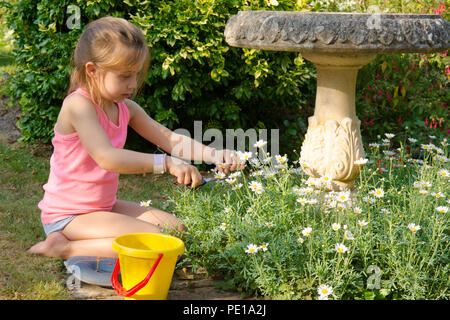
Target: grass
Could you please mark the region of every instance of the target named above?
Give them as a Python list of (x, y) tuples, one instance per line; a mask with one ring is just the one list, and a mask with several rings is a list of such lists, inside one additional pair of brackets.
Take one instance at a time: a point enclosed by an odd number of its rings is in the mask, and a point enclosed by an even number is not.
[[(45, 147), (37, 145), (33, 146), (20, 143), (12, 145), (6, 143), (0, 138), (0, 299), (71, 299), (70, 294), (66, 287), (65, 282), (67, 278), (63, 260), (27, 254), (26, 250), (34, 244), (45, 239), (45, 235), (40, 220), (40, 211), (37, 206), (43, 195), (42, 185), (47, 181), (49, 170), (49, 161), (50, 153)], [(122, 175), (120, 179), (118, 198), (126, 200), (137, 201), (152, 199), (154, 205), (160, 209), (165, 200), (160, 191), (167, 187), (171, 187), (166, 176), (157, 176), (149, 175), (145, 177), (136, 175)]]

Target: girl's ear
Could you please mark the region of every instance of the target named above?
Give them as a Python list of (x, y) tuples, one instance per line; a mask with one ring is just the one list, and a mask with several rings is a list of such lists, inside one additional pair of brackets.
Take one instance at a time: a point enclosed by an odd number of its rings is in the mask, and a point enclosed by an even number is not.
[(91, 77), (92, 79), (96, 79), (98, 73), (97, 66), (92, 62), (87, 62), (85, 65), (85, 70), (87, 75)]

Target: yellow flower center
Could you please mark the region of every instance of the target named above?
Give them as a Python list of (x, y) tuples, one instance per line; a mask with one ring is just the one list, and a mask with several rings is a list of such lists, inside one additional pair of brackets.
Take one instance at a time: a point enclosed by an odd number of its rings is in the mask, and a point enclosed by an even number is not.
[(322, 289), (322, 293), (326, 295), (328, 292), (328, 290), (326, 289)]
[(342, 248), (338, 248), (339, 253), (340, 252), (343, 252), (343, 249)]

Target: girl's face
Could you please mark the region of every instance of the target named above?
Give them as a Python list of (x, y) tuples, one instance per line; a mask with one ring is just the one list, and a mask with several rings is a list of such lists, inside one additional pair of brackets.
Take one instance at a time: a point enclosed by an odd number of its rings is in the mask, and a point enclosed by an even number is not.
[(115, 102), (121, 102), (125, 99), (130, 97), (137, 88), (137, 81), (139, 69), (131, 70), (114, 71), (110, 70), (103, 70), (93, 63), (91, 62), (86, 64), (86, 68), (89, 75), (97, 82), (100, 94), (104, 99)]
[(100, 88), (102, 97), (108, 100), (116, 102), (122, 102), (124, 99), (129, 98), (137, 87), (137, 79), (138, 73), (135, 71), (132, 70), (128, 71), (123, 71), (119, 72), (115, 71), (105, 71), (103, 75), (103, 84)]

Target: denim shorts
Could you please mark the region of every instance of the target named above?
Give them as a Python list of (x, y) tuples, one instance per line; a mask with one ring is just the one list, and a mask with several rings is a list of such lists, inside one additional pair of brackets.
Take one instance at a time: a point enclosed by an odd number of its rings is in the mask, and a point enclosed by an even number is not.
[(69, 217), (59, 221), (53, 222), (55, 223), (44, 224), (43, 227), (45, 232), (47, 236), (51, 233), (54, 232), (59, 232), (63, 230), (76, 216), (77, 215), (73, 215)]

